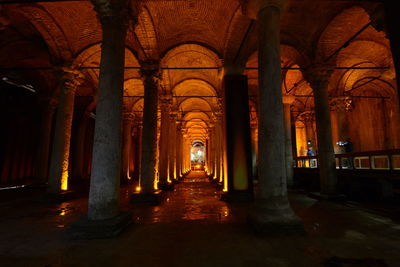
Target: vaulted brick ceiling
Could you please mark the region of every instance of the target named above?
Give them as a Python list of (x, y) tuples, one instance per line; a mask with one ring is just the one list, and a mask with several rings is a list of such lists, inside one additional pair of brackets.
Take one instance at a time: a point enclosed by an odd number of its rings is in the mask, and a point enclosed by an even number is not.
[[(136, 28), (128, 31), (126, 44), (127, 48), (126, 66), (139, 67), (139, 60), (147, 57), (161, 59), (161, 67), (208, 67), (221, 68), (224, 63), (234, 61), (245, 64), (249, 67), (257, 67), (257, 23), (243, 16), (239, 0), (141, 0), (141, 11)], [(11, 24), (0, 27), (1, 46), (0, 57), (0, 65), (4, 67), (27, 66), (48, 67), (64, 62), (70, 62), (82, 66), (98, 66), (100, 61), (101, 28), (92, 5), (89, 1), (71, 2), (43, 2), (28, 4), (10, 4), (1, 6), (0, 17), (9, 20)], [(312, 60), (326, 58), (342, 45), (369, 21), (369, 13), (377, 9), (378, 3), (366, 1), (294, 0), (290, 0), (281, 20), (282, 52), (282, 67), (306, 67)], [(371, 25), (352, 43), (337, 55), (337, 64), (343, 66), (393, 66), (389, 45), (383, 33), (377, 32)], [(163, 90), (171, 90), (176, 95), (190, 96), (211, 94), (215, 97), (221, 96), (221, 70), (164, 70), (162, 82)], [(395, 78), (392, 70), (357, 71), (335, 71), (335, 80), (331, 90), (351, 90), (358, 81), (366, 76), (379, 77), (388, 80)], [(284, 93), (296, 94), (308, 94), (312, 92), (298, 69), (284, 72)], [(137, 70), (126, 70), (125, 95), (142, 94), (142, 87)], [(34, 80), (41, 77), (40, 88), (55, 87), (51, 72), (37, 70), (18, 75)], [(88, 81), (77, 94), (84, 95), (95, 95), (98, 76), (98, 70), (84, 70)], [(248, 70), (250, 90), (251, 95), (257, 94), (257, 70)], [(218, 99), (210, 97), (198, 100), (207, 102), (204, 109), (218, 109)], [(138, 99), (132, 98), (126, 101), (133, 108), (141, 107)], [(178, 107), (187, 100), (180, 99), (173, 102)], [(23, 51), (16, 54), (8, 51)], [(45, 83), (53, 84), (45, 87)]]

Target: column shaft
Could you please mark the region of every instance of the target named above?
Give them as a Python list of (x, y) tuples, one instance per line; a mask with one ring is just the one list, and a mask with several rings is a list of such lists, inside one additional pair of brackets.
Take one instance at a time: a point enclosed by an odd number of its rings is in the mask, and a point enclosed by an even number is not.
[(400, 48), (399, 50), (400, 44), (399, 27), (400, 25), (398, 17), (398, 7), (396, 1), (384, 0), (385, 20), (388, 32), (390, 43), (396, 73), (397, 93), (398, 99), (397, 103), (400, 103)]
[(163, 103), (161, 103), (161, 122), (160, 145), (160, 157), (159, 166), (160, 184), (168, 184), (169, 182), (168, 167), (169, 163), (168, 159), (169, 137), (169, 111), (170, 105), (169, 107), (170, 101), (166, 99), (165, 98)]
[(131, 155), (132, 141), (132, 129), (133, 115), (129, 112), (124, 114), (123, 123), (123, 132), (122, 153), (122, 168), (121, 177), (122, 181), (127, 182), (132, 179), (131, 178), (130, 173), (130, 167), (129, 169)]
[(141, 161), (142, 133), (142, 122), (137, 121), (136, 124), (137, 125), (135, 131), (136, 132), (135, 139), (135, 153), (134, 172), (134, 177), (135, 182), (138, 182), (139, 187), (140, 185), (140, 177)]
[(143, 122), (142, 145), (142, 158), (141, 173), (141, 192), (145, 193), (153, 193), (155, 189), (154, 187), (157, 173), (157, 132), (158, 96), (158, 83), (156, 75), (158, 74), (158, 67), (155, 61), (142, 62), (142, 75), (144, 79), (144, 101)]
[(259, 166), (258, 170), (259, 176), (256, 198), (253, 211), (250, 215), (250, 221), (255, 229), (261, 232), (278, 234), (280, 230), (286, 234), (291, 230), (298, 231), (302, 227), (299, 220), (290, 207), (287, 197), (287, 189), (285, 159), (285, 139), (283, 105), (282, 101), (280, 43), (280, 8), (274, 5), (276, 1), (272, 1), (273, 3), (265, 7), (258, 12), (259, 30), (259, 128), (258, 136), (259, 159)]
[(61, 73), (61, 78), (62, 80), (59, 99), (56, 116), (56, 121), (50, 165), (48, 187), (48, 193), (57, 194), (68, 189), (69, 166), (71, 133), (74, 108), (75, 94), (76, 88), (80, 82), (81, 74), (75, 70), (68, 68), (62, 68)]
[(180, 126), (177, 130), (177, 136), (176, 141), (177, 139), (176, 158), (176, 179), (180, 179), (181, 177), (181, 172), (182, 154), (182, 136)]
[(119, 214), (119, 193), (120, 183), (121, 161), (122, 125), (122, 111), (125, 53), (125, 42), (126, 28), (123, 16), (117, 12), (117, 14), (100, 17), (103, 33), (98, 94), (96, 113), (92, 168), (89, 198), (88, 218), (91, 220), (102, 220), (114, 217)]
[(314, 99), (318, 145), (318, 161), (320, 180), (321, 193), (330, 196), (336, 194), (337, 179), (336, 172), (336, 164), (332, 138), (332, 130), (330, 112), (328, 93), (328, 87), (329, 79), (332, 73), (333, 69), (331, 66), (318, 65), (313, 68), (309, 68), (306, 78), (310, 83), (314, 93)]
[(293, 161), (292, 146), (291, 125), (291, 116), (290, 103), (285, 103), (284, 106), (284, 117), (285, 139), (285, 155), (286, 171), (287, 183), (289, 187), (293, 185), (294, 181), (293, 180)]
[(224, 76), (225, 98), (226, 130), (227, 142), (228, 178), (229, 192), (233, 193), (237, 191), (253, 193), (251, 170), (251, 148), (250, 125), (248, 98), (248, 85), (247, 76), (236, 74)]
[(175, 176), (175, 172), (176, 166), (175, 167), (176, 161), (176, 143), (177, 145), (176, 136), (176, 114), (170, 114), (170, 120), (169, 139), (169, 176), (171, 181), (172, 181), (178, 178)]

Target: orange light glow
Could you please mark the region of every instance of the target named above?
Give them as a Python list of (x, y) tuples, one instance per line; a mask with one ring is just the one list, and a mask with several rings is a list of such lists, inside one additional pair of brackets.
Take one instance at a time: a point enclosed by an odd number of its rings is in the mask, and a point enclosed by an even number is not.
[(137, 186), (135, 190), (137, 191), (135, 192), (140, 192), (141, 191), (141, 187), (139, 186)]
[(158, 186), (159, 180), (157, 177), (155, 180), (154, 178), (154, 190), (158, 190)]
[(64, 191), (68, 190), (68, 171), (63, 171), (61, 179), (61, 190)]

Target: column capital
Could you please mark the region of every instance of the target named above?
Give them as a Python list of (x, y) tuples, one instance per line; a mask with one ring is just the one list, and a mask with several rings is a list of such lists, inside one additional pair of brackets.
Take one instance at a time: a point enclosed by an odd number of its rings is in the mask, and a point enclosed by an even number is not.
[(142, 79), (158, 79), (161, 77), (160, 72), (160, 70), (159, 61), (152, 59), (147, 59), (143, 61), (140, 61), (141, 68), (140, 73)]
[(176, 120), (177, 116), (177, 112), (175, 111), (170, 111), (169, 115), (171, 120)]
[(314, 112), (308, 111), (306, 112), (305, 112), (299, 115), (299, 116), (301, 119), (302, 120), (307, 123), (309, 122), (313, 122), (314, 120)]
[(139, 6), (137, 2), (138, 1), (115, 0), (114, 1), (110, 0), (91, 0), (94, 6), (94, 10), (95, 10), (100, 21), (103, 25), (110, 21), (117, 21), (122, 26), (127, 27), (130, 20), (132, 20), (134, 25), (135, 23), (136, 25), (139, 12)]
[(313, 90), (316, 90), (322, 87), (326, 87), (327, 86), (335, 68), (335, 65), (331, 64), (326, 64), (323, 63), (319, 64), (314, 64), (308, 67), (307, 68), (307, 69), (303, 71), (303, 76), (305, 79), (310, 85)]
[(253, 19), (257, 19), (260, 12), (261, 11), (266, 8), (270, 7), (274, 7), (280, 10), (281, 12), (286, 7), (287, 1), (288, 0), (240, 0), (242, 6), (242, 10), (243, 14)]
[(163, 94), (161, 95), (160, 96), (159, 103), (161, 111), (168, 111), (170, 108), (172, 104), (172, 95), (170, 94)]
[(349, 112), (353, 110), (354, 106), (353, 100), (351, 97), (345, 96), (343, 97), (335, 97), (330, 99), (330, 106), (332, 110), (337, 111), (342, 111)]
[(56, 67), (56, 74), (58, 77), (60, 81), (62, 87), (68, 91), (68, 92), (75, 93), (77, 87), (81, 85), (84, 81), (85, 76), (82, 73), (82, 72), (75, 68), (70, 66), (59, 66), (61, 67)]

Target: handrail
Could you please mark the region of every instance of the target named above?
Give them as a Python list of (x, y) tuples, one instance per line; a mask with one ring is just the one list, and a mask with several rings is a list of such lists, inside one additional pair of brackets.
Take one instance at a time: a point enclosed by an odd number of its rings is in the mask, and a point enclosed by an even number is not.
[[(389, 150), (374, 151), (360, 152), (338, 154), (335, 154), (336, 164), (336, 169), (344, 169), (359, 170), (364, 169), (381, 170), (400, 171), (400, 149), (393, 149)], [(295, 158), (296, 168), (318, 168), (318, 155), (313, 156), (301, 156)]]

